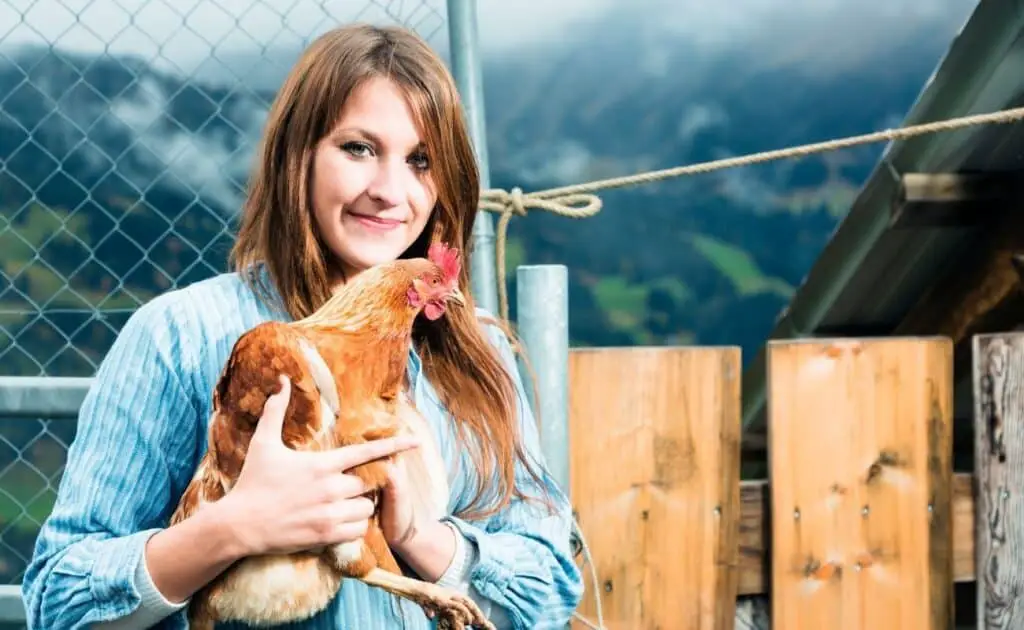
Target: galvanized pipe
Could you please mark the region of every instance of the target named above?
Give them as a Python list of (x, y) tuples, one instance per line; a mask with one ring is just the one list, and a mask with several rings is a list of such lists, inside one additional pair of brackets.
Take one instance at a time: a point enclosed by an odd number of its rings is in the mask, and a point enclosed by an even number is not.
[(530, 404), (539, 410), (542, 450), (549, 469), (557, 483), (568, 493), (570, 450), (568, 418), (568, 355), (569, 351), (568, 328), (568, 273), (565, 265), (528, 265), (517, 267), (517, 321), (519, 334), (536, 381), (539, 404), (534, 400), (529, 371), (521, 368)]
[(0, 379), (0, 416), (8, 417), (60, 419), (58, 418), (76, 419), (82, 403), (93, 381), (92, 377), (38, 377), (4, 376)]
[[(482, 189), (490, 188), (490, 179), (480, 52), (477, 25), (476, 0), (448, 0), (447, 4), (449, 41), (452, 71), (461, 99), (464, 113), (476, 155)], [(473, 295), (477, 304), (493, 314), (498, 315), (497, 282), (505, 280), (496, 277), (495, 251), (495, 233), (493, 220), (489, 213), (480, 211), (473, 225), (470, 268)]]

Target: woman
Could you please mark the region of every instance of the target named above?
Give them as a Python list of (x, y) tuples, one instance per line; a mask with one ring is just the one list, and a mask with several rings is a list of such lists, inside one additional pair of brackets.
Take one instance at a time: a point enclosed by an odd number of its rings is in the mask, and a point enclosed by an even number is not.
[[(356, 494), (324, 502), (322, 458), (338, 454), (293, 452), (274, 439), (254, 444), (239, 482), (228, 497), (174, 527), (166, 524), (203, 451), (212, 388), (236, 338), (262, 320), (299, 318), (313, 311), (338, 286), (367, 267), (403, 256), (423, 256), (430, 241), (441, 238), (465, 251), (478, 201), (478, 175), (451, 78), (441, 60), (417, 37), (404, 29), (351, 26), (329, 32), (311, 45), (284, 83), (269, 114), (262, 151), (232, 254), (233, 271), (163, 295), (138, 308), (110, 349), (81, 408), (76, 441), (72, 444), (56, 504), (42, 531), (22, 586), (32, 629), (183, 627), (188, 597), (240, 557), (350, 541), (364, 532), (372, 506)], [(430, 426), (452, 470), (450, 516), (434, 522), (412, 522), (402, 472), (394, 472), (382, 504), (382, 526), (394, 551), (420, 578), (467, 591), (499, 628), (565, 627), (581, 596), (582, 584), (569, 550), (570, 505), (548, 477), (538, 485), (539, 439), (518, 379), (508, 339), (495, 326), (480, 322), (480, 309), (451, 309), (443, 319), (417, 328), (408, 371), (415, 403)], [(431, 626), (419, 607), (349, 580), (328, 610), (296, 628), (378, 628)], [(353, 465), (412, 446), (397, 439), (350, 447), (341, 456)], [(265, 407), (263, 423), (279, 425), (288, 387)], [(467, 286), (465, 266), (459, 284)]]

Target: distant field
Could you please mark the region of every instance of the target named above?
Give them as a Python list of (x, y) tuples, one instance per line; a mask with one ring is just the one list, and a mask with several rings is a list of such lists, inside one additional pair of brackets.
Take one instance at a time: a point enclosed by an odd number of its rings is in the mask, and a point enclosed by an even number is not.
[(722, 241), (705, 235), (693, 234), (690, 238), (694, 247), (702, 254), (725, 276), (732, 282), (736, 291), (741, 295), (748, 295), (760, 293), (773, 293), (788, 299), (793, 293), (793, 287), (782, 279), (766, 276), (747, 252)]

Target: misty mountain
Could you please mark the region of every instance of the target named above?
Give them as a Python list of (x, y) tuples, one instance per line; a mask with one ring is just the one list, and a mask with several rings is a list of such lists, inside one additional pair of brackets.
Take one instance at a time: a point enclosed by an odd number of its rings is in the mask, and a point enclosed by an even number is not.
[[(241, 85), (225, 72), (204, 74), (202, 79), (177, 76), (136, 58), (80, 55), (39, 47), (0, 50), (0, 244), (7, 287), (0, 290), (0, 351), (7, 374), (89, 375), (129, 312), (159, 292), (204, 278), (223, 269), (232, 224), (273, 87)], [(833, 71), (780, 50), (711, 48), (646, 27), (576, 31), (568, 40), (522, 51), (516, 58), (488, 59), (484, 68), (492, 185), (530, 190), (817, 141), (897, 125), (948, 45), (951, 24), (937, 30), (929, 22), (859, 56), (846, 55)], [(509, 249), (510, 295), (514, 296), (516, 263), (566, 263), (571, 273), (571, 339), (576, 346), (687, 343), (740, 345), (749, 359), (818, 253), (882, 150), (881, 145), (601, 193), (605, 209), (596, 217), (578, 222), (537, 212), (512, 221)], [(253, 58), (236, 55), (229, 62), (254, 66)], [(632, 14), (615, 13), (610, 16), (628, 26)]]

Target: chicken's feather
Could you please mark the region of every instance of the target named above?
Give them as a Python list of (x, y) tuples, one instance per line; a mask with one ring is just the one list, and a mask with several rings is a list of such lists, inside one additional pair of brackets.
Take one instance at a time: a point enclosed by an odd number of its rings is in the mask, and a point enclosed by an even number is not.
[(341, 407), (337, 389), (337, 385), (330, 369), (315, 347), (311, 344), (306, 337), (298, 337), (299, 345), (320, 395), (321, 409), (321, 427), (334, 429), (335, 419)]

